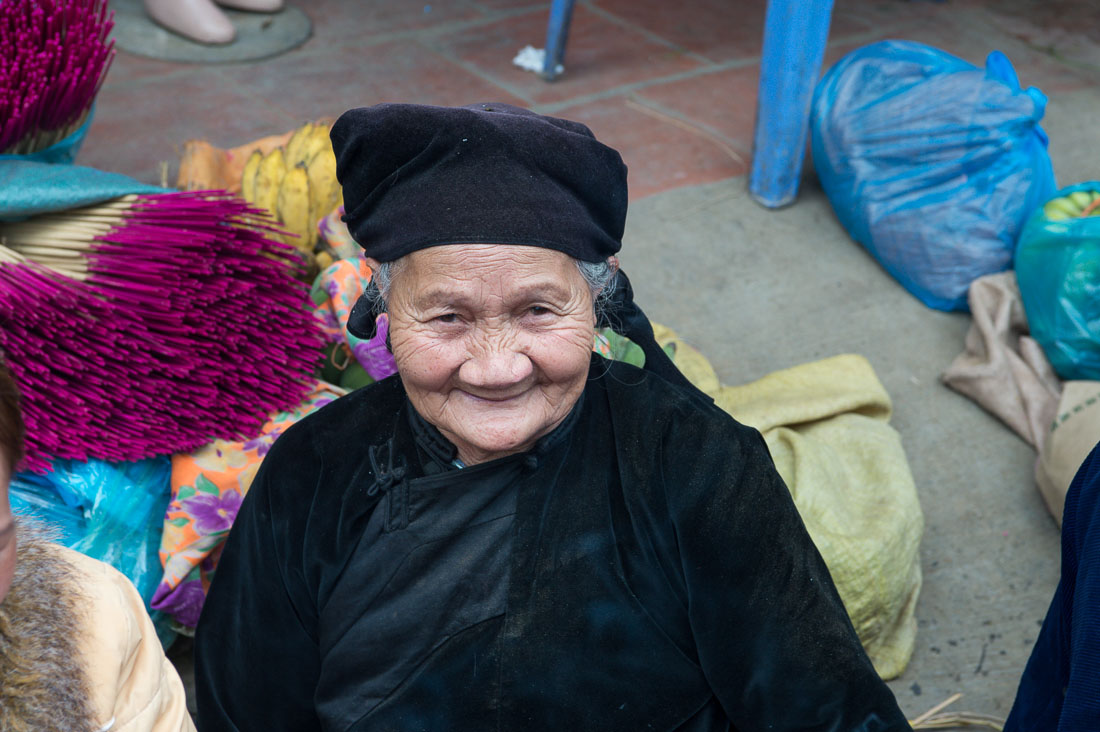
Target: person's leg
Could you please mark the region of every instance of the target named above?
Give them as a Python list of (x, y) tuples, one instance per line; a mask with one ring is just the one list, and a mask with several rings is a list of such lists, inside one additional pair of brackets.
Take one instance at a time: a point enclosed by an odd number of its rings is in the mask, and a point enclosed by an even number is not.
[(153, 20), (167, 29), (192, 40), (207, 44), (224, 44), (232, 42), (236, 36), (236, 31), (233, 25), (221, 10), (210, 0), (144, 0), (146, 11)]

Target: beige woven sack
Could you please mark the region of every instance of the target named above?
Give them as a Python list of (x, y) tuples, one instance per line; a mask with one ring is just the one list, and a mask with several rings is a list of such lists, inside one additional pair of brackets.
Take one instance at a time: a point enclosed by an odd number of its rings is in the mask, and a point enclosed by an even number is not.
[(761, 431), (811, 536), (827, 564), (859, 636), (879, 674), (886, 680), (902, 674), (913, 652), (916, 634), (915, 606), (922, 582), (919, 549), (924, 522), (914, 482), (897, 432), (889, 424), (891, 401), (866, 359), (856, 355), (844, 355), (789, 368), (742, 386), (723, 386), (708, 361), (669, 329), (654, 325), (659, 344), (675, 344), (674, 361), (687, 377), (736, 419)]
[(1056, 416), (1039, 454), (1036, 466), (1036, 481), (1048, 508), (1057, 522), (1061, 525), (1065, 496), (1072, 480), (1081, 464), (1100, 439), (1100, 381), (1066, 381), (1064, 385)]

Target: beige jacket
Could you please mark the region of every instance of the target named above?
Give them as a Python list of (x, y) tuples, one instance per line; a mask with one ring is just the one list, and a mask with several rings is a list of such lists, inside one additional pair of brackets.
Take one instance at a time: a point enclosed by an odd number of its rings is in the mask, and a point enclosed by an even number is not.
[(141, 597), (128, 579), (111, 566), (58, 545), (63, 558), (72, 565), (81, 581), (80, 591), (82, 610), (80, 621), (86, 623), (78, 635), (80, 649), (88, 675), (91, 701), (101, 732), (188, 732), (196, 730), (186, 708), (184, 687), (176, 670), (165, 656)]

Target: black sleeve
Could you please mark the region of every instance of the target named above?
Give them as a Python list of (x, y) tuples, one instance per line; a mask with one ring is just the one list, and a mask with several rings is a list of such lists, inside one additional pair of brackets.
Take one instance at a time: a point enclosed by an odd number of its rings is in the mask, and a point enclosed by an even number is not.
[(1100, 711), (1100, 624), (1097, 620), (1100, 603), (1100, 445), (1096, 445), (1079, 469), (1067, 491), (1064, 507), (1061, 542), (1062, 553), (1060, 581), (1021, 679), (1013, 707), (1004, 728), (1008, 732), (1036, 730), (1095, 730)]
[(698, 427), (671, 431), (666, 438), (665, 469), (677, 475), (665, 475), (669, 501), (687, 589), (689, 618), (704, 674), (737, 730), (872, 732), (910, 729), (892, 693), (877, 674), (860, 643), (826, 567), (808, 533), (758, 431), (718, 417), (701, 432)]
[[(195, 649), (198, 728), (206, 732), (225, 730), (320, 730), (313, 700), (319, 674), (319, 656), (315, 632), (306, 609), (308, 594), (301, 586), (291, 585), (287, 578), (302, 576), (288, 569), (290, 542), (276, 542), (276, 527), (281, 537), (290, 535), (284, 524), (293, 517), (274, 515), (272, 493), (281, 488), (280, 482), (310, 473), (300, 469), (301, 458), (290, 430), (276, 442), (260, 468), (233, 524), (197, 627)], [(308, 511), (308, 500), (300, 510)]]

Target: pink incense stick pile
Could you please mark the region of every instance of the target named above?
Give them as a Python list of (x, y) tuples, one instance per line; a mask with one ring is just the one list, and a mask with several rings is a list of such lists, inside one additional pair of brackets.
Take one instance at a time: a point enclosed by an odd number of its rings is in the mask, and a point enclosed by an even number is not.
[(106, 40), (113, 26), (113, 12), (108, 13), (106, 0), (0, 0), (0, 154), (25, 154), (45, 148), (70, 134), (83, 122), (100, 88), (114, 54), (114, 42)]
[(89, 243), (86, 260), (89, 275), (82, 283), (31, 264), (0, 264), (0, 347), (23, 393), (28, 433), (27, 470), (44, 471), (51, 458), (134, 460), (153, 455), (193, 450), (217, 437), (242, 439), (256, 435), (272, 411), (296, 406), (308, 393), (323, 338), (311, 310), (306, 286), (294, 278), (294, 248), (266, 237), (246, 203), (225, 194), (197, 192), (139, 196), (122, 215), (121, 223)]

